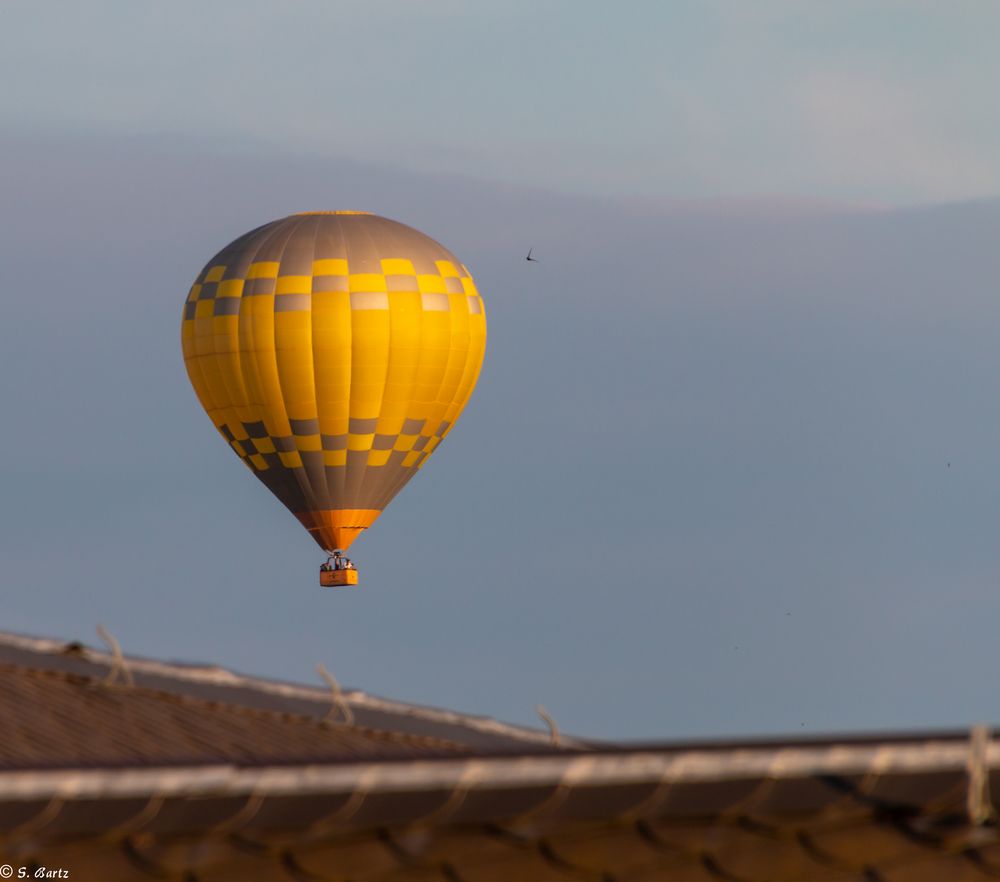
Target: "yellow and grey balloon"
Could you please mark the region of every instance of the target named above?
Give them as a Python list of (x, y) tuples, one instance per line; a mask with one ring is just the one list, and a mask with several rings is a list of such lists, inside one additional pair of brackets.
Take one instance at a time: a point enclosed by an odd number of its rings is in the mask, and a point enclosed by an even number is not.
[(409, 226), (362, 211), (304, 212), (264, 225), (236, 239), (208, 262), (192, 286), (183, 310), (182, 341), (186, 369), (200, 402), (218, 431), (241, 460), (298, 519), (325, 551), (346, 550), (361, 531), (368, 528), (450, 432), (475, 388), (485, 352), (486, 322), (483, 301), (467, 268), (445, 247)]

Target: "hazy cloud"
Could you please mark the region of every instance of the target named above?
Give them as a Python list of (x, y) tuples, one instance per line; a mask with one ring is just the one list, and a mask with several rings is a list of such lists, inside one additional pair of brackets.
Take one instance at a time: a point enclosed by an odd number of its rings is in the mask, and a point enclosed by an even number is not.
[(352, 4), (305, 1), (289, 5), (185, 2), (152, 8), (118, 1), (70, 7), (51, 17), (35, 3), (13, 2), (3, 8), (8, 47), (0, 61), (0, 76), (17, 86), (0, 95), (0, 117), (12, 125), (47, 128), (68, 135), (83, 131), (188, 137), (264, 145), (281, 153), (377, 162), (416, 171), (457, 173), (567, 192), (658, 197), (781, 196), (901, 203), (988, 196), (997, 192), (1000, 124), (986, 112), (999, 70), (1000, 13), (980, 6), (901, 3), (681, 2), (582, 7), (567, 0), (493, 5), (393, 2)]
[(862, 187), (874, 195), (881, 192), (917, 192), (926, 200), (969, 198), (1000, 191), (1000, 170), (992, 144), (974, 143), (944, 124), (941, 113), (927, 101), (927, 93), (917, 85), (858, 75), (814, 75), (807, 78), (796, 87), (797, 103), (803, 114), (805, 133), (803, 152), (814, 161), (817, 172), (844, 190)]

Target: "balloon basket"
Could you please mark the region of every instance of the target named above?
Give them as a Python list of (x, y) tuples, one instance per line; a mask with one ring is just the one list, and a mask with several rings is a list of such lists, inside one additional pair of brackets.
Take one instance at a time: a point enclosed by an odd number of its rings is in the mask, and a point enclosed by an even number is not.
[(358, 572), (352, 561), (339, 550), (334, 550), (330, 555), (326, 563), (320, 567), (319, 578), (320, 587), (335, 587), (358, 585)]
[(321, 570), (319, 583), (321, 587), (336, 587), (358, 585), (358, 571), (355, 569), (341, 569), (339, 570)]

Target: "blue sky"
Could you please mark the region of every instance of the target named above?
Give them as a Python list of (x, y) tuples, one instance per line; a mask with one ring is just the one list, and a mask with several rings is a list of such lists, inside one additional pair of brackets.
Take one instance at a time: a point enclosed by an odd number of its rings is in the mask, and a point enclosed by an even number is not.
[[(0, 557), (5, 628), (88, 641), (101, 621), (134, 653), (214, 662), (261, 674), (308, 681), (321, 661), (347, 686), (530, 724), (542, 701), (565, 730), (593, 736), (652, 738), (953, 725), (995, 717), (992, 657), (1000, 575), (1000, 411), (996, 406), (1000, 211), (996, 122), (987, 112), (1000, 13), (980, 4), (864, 3), (633, 4), (618, 18), (583, 4), (323, 4), (253, 4), (95, 5), (42, 15), (37, 4), (6, 3), (0, 75), (18, 85), (0, 95), (0, 261), (5, 277), (0, 404), (9, 428), (0, 437)], [(353, 550), (366, 585), (356, 592), (319, 592), (315, 544), (221, 444), (190, 390), (179, 353), (179, 307), (203, 261), (244, 230), (300, 209), (365, 208), (419, 227), (454, 250), (474, 272), (487, 302), (491, 338), (480, 386), (450, 439)], [(522, 261), (530, 244), (542, 263)]]

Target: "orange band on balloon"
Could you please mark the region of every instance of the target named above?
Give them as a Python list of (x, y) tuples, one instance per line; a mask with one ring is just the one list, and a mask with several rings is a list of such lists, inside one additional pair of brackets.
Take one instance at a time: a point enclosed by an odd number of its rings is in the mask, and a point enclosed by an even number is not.
[(340, 509), (296, 513), (296, 516), (323, 549), (329, 551), (337, 549), (346, 551), (361, 532), (371, 526), (380, 514), (381, 510), (369, 509)]

